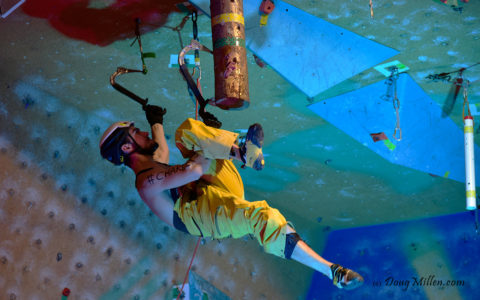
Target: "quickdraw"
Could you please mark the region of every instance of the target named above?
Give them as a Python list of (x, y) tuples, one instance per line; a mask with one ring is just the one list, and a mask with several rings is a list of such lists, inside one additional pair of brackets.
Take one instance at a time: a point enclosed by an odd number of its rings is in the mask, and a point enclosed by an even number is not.
[(442, 81), (443, 82), (450, 82), (452, 78), (453, 77), (449, 75), (452, 74), (459, 73), (459, 76), (456, 77), (460, 77), (463, 72), (468, 69), (478, 65), (480, 64), (480, 62), (474, 64), (464, 68), (461, 68), (457, 70), (449, 72), (435, 74), (431, 74), (425, 77), (425, 79), (428, 79), (433, 81), (434, 82)]
[[(399, 113), (400, 105), (400, 101), (397, 96), (397, 82), (399, 75), (398, 67), (394, 66), (391, 69), (391, 74), (384, 83), (387, 85), (387, 93), (381, 97), (384, 100), (388, 100), (392, 99), (393, 104), (396, 114), (396, 123), (393, 136), (397, 141), (401, 141), (402, 137), (402, 131), (400, 125), (400, 117)], [(393, 90), (393, 96), (392, 93), (392, 88)], [(398, 132), (398, 137), (396, 136)]]
[(136, 94), (132, 92), (116, 82), (116, 77), (123, 74), (132, 73), (141, 73), (145, 75), (148, 73), (145, 62), (144, 58), (155, 58), (155, 54), (151, 52), (147, 53), (144, 53), (142, 48), (140, 31), (139, 27), (140, 23), (140, 19), (137, 18), (135, 21), (136, 26), (135, 29), (136, 38), (135, 39), (130, 46), (132, 46), (137, 40), (139, 46), (142, 65), (142, 70), (130, 69), (123, 67), (118, 67), (116, 71), (111, 75), (110, 80), (110, 85), (118, 91), (135, 101), (142, 105), (142, 107), (144, 110), (148, 102), (148, 98), (142, 98)]

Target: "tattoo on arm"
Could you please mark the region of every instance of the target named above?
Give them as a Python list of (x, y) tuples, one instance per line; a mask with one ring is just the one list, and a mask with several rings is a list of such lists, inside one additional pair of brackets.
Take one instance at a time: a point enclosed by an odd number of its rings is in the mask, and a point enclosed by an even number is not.
[(183, 165), (178, 165), (172, 166), (168, 169), (167, 169), (164, 174), (166, 178), (167, 177), (175, 173), (180, 172), (181, 172), (187, 169), (187, 167), (191, 164), (187, 163)]
[(151, 174), (147, 176), (147, 180), (149, 184), (155, 184), (156, 181), (161, 181), (165, 179), (165, 178), (178, 172), (181, 172), (187, 169), (190, 165), (190, 163), (185, 163), (187, 164), (181, 165), (170, 166), (165, 172), (156, 174)]

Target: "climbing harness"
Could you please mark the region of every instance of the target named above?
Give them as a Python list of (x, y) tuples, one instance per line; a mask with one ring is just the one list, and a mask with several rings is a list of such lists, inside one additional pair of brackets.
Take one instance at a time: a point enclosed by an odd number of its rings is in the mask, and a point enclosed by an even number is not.
[[(400, 101), (397, 96), (397, 82), (399, 75), (398, 69), (395, 65), (389, 69), (391, 69), (391, 74), (384, 83), (387, 85), (387, 90), (386, 94), (381, 97), (384, 100), (388, 100), (392, 99), (393, 105), (396, 115), (396, 123), (393, 136), (397, 141), (401, 141), (402, 137), (402, 131), (400, 127), (400, 117), (399, 113), (400, 105)], [(393, 89), (393, 95), (391, 94)], [(396, 136), (398, 132), (398, 137)]]
[(142, 107), (144, 110), (148, 102), (148, 98), (142, 98), (124, 87), (116, 82), (116, 77), (123, 74), (132, 73), (141, 73), (145, 75), (148, 73), (145, 62), (144, 58), (155, 58), (155, 54), (151, 52), (144, 53), (142, 48), (140, 31), (139, 27), (140, 23), (140, 19), (137, 18), (135, 21), (136, 26), (135, 29), (136, 38), (135, 39), (130, 46), (132, 46), (137, 40), (139, 46), (142, 65), (142, 70), (130, 69), (123, 67), (118, 67), (116, 71), (111, 75), (110, 79), (110, 83), (113, 88), (137, 102), (142, 105)]

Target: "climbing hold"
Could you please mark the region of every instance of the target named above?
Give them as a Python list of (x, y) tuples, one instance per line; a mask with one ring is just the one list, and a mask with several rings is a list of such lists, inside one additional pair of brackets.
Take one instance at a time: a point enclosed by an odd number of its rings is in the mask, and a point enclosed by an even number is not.
[(62, 253), (60, 252), (58, 252), (56, 258), (57, 262), (61, 261), (62, 259)]
[(89, 236), (87, 239), (87, 242), (94, 245), (95, 243), (94, 237), (93, 236)]
[(378, 142), (379, 141), (388, 139), (386, 135), (385, 136), (384, 132), (380, 132), (382, 133), (372, 133), (370, 134), (374, 142)]
[(259, 9), (261, 13), (266, 14), (270, 14), (273, 10), (275, 7), (274, 3), (270, 0), (263, 0), (261, 4)]
[(254, 59), (257, 65), (262, 68), (266, 67), (266, 63), (257, 56), (254, 53), (253, 57), (254, 55)]
[(67, 297), (69, 296), (71, 292), (68, 288), (64, 288), (62, 292), (62, 295), (66, 297)]
[(108, 249), (107, 247), (106, 254), (109, 258), (111, 256), (113, 252), (113, 248), (111, 247), (109, 247)]

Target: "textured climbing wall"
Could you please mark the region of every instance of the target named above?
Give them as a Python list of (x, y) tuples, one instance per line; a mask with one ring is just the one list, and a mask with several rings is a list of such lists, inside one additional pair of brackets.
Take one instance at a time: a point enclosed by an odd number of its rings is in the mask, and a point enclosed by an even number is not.
[[(123, 18), (115, 18), (115, 10), (104, 9), (118, 2), (111, 0), (83, 1), (51, 1), (31, 1), (6, 19), (0, 19), (0, 157), (1, 161), (0, 196), (0, 299), (56, 299), (67, 286), (71, 291), (70, 299), (161, 299), (174, 285), (182, 282), (197, 239), (169, 230), (152, 215), (139, 199), (133, 187), (133, 174), (125, 168), (114, 168), (99, 158), (97, 147), (99, 136), (110, 122), (120, 119), (133, 120), (144, 129), (148, 126), (138, 105), (111, 89), (108, 79), (118, 66), (140, 68), (137, 45), (130, 47), (133, 35)], [(243, 129), (255, 122), (262, 123), (266, 132), (265, 149), (267, 168), (263, 171), (241, 170), (248, 200), (267, 199), (271, 205), (281, 210), (310, 244), (321, 253), (329, 232), (333, 230), (417, 219), (464, 211), (464, 184), (390, 163), (312, 112), (307, 105), (383, 80), (382, 75), (370, 68), (309, 100), (272, 69), (257, 66), (252, 53), (248, 53), (251, 106), (244, 112), (226, 112), (213, 110), (226, 129)], [(400, 51), (397, 58), (410, 67), (410, 75), (435, 102), (442, 106), (451, 85), (421, 81), (429, 74), (449, 71), (478, 61), (478, 5), (466, 4), (462, 14), (433, 1), (375, 1), (375, 19), (370, 19), (367, 3), (360, 1), (292, 1), (291, 4), (336, 25)], [(307, 294), (312, 272), (305, 267), (264, 254), (255, 241), (246, 240), (204, 241), (194, 263), (195, 272), (233, 299), (298, 299)], [(166, 106), (165, 130), (170, 138), (181, 121), (194, 115), (194, 107), (177, 69), (168, 67), (170, 57), (180, 51), (179, 35), (169, 28), (179, 25), (184, 14), (153, 10), (143, 5), (149, 30), (142, 39), (145, 52), (156, 52), (157, 59), (147, 59), (148, 75), (129, 75), (118, 80), (153, 103)], [(207, 98), (213, 95), (212, 60), (202, 55), (202, 88)], [(360, 271), (372, 264), (362, 254), (369, 244), (356, 244), (351, 253)], [(200, 41), (211, 47), (210, 19), (199, 15)], [(473, 68), (467, 74), (473, 82), (470, 97), (472, 103), (478, 102), (477, 72)], [(458, 100), (449, 117), (460, 127), (461, 107)], [(416, 258), (419, 265), (435, 264), (440, 259), (429, 255)], [(184, 44), (191, 38), (191, 22), (187, 23), (180, 35)], [(325, 256), (343, 262), (330, 247)], [(94, 14), (100, 22), (83, 23)], [(172, 151), (172, 161), (180, 161), (178, 152)], [(153, 6), (158, 1), (141, 1)], [(331, 284), (321, 276), (322, 284)], [(439, 239), (445, 246), (449, 240)], [(121, 1), (124, 5), (137, 2)]]
[[(0, 224), (5, 230), (0, 231), (0, 295), (9, 299), (53, 299), (60, 296), (64, 288), (71, 289), (71, 299), (158, 299), (168, 294), (173, 285), (182, 282), (197, 239), (171, 229), (160, 222), (139, 199), (131, 185), (134, 177), (124, 168), (109, 168), (103, 173), (90, 163), (105, 163), (97, 158), (94, 137), (99, 135), (95, 122), (88, 121), (88, 117), (71, 107), (68, 120), (83, 126), (69, 125), (63, 113), (70, 108), (61, 101), (55, 102), (56, 98), (22, 82), (16, 90), (28, 91), (28, 106), (21, 99), (27, 99), (26, 94), (21, 97), (7, 93), (5, 99), (14, 100), (3, 106), (3, 115), (8, 115), (24, 126), (3, 122), (4, 130), (0, 140), (0, 158), (2, 182), (0, 188)], [(240, 295), (246, 299), (268, 297), (263, 287), (272, 285), (276, 274), (281, 273), (282, 268), (290, 268), (292, 263), (265, 255), (253, 240), (247, 237), (241, 240), (221, 241), (203, 240), (192, 269), (229, 295)], [(51, 139), (41, 134), (41, 124), (50, 127), (62, 137)], [(14, 144), (17, 136), (29, 141), (27, 147), (20, 149)], [(269, 297), (276, 294), (280, 299), (287, 291), (280, 288), (274, 292), (268, 291)], [(297, 278), (287, 280), (300, 286), (307, 284)], [(90, 128), (92, 132), (81, 138), (81, 132)], [(243, 253), (252, 253), (251, 258)]]

